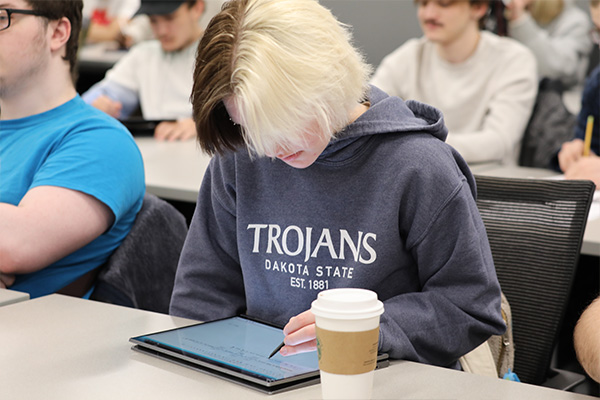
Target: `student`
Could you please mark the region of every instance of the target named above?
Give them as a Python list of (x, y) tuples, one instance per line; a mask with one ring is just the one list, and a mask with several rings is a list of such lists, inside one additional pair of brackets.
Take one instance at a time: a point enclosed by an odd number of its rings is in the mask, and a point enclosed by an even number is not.
[(204, 10), (204, 0), (184, 0), (162, 1), (143, 0), (137, 14), (148, 14), (156, 40), (143, 42), (136, 45), (108, 72), (103, 80), (92, 87), (82, 96), (85, 101), (116, 118), (124, 119), (128, 117), (140, 106), (143, 117), (148, 120), (166, 120), (157, 125), (154, 134), (157, 139), (165, 140), (188, 139), (196, 136), (195, 126), (191, 116), (192, 111), (189, 99), (195, 51), (202, 33), (199, 22)]
[(87, 26), (85, 37), (87, 43), (93, 43), (111, 41), (119, 41), (123, 40), (123, 30), (140, 6), (140, 0), (84, 0), (83, 19)]
[(573, 337), (575, 350), (580, 363), (589, 376), (596, 381), (600, 383), (600, 298), (596, 298), (584, 311), (579, 319), (575, 328)]
[(455, 1), (451, 0), (416, 0), (418, 18), (425, 36), (410, 40), (383, 59), (370, 83), (394, 96), (421, 101), (439, 108), (443, 113), (449, 132), (447, 143), (456, 148), (468, 163), (497, 162), (516, 164), (522, 137), (534, 105), (538, 84), (535, 59), (530, 51), (512, 39), (499, 37), (489, 32), (479, 30), (488, 8), (488, 0)]
[(534, 54), (537, 60), (539, 79), (548, 78), (562, 82), (564, 88), (580, 85), (584, 82), (588, 59), (592, 46), (589, 36), (590, 24), (589, 19), (585, 12), (575, 5), (572, 0), (510, 0), (507, 6), (505, 14), (508, 21), (508, 32), (510, 36), (527, 46)]
[(128, 233), (142, 204), (144, 192), (143, 163), (139, 152), (130, 134), (113, 119), (85, 104), (76, 93), (71, 76), (75, 64), (81, 20), (82, 1), (49, 1), (5, 0), (0, 7), (0, 191), (0, 286), (29, 293), (32, 298), (49, 294), (64, 289), (63, 293), (83, 296), (92, 283), (92, 271), (103, 264)]
[(227, 3), (211, 22), (201, 42), (196, 59), (192, 100), (200, 147), (214, 155), (202, 183), (197, 206), (179, 263), (170, 310), (172, 314), (204, 321), (244, 313), (282, 325), (287, 322), (284, 355), (316, 349), (314, 318), (308, 309), (320, 290), (341, 287), (356, 287), (374, 290), (385, 305), (378, 348), (394, 357), (456, 368), (458, 358), (505, 328), (500, 313), (500, 292), (485, 231), (474, 200), (474, 179), (461, 156), (444, 142), (446, 132), (441, 113), (429, 105), (403, 101), (367, 84), (370, 68), (350, 42), (350, 32), (315, 0), (240, 0)]
[[(563, 144), (558, 154), (558, 164), (560, 169), (565, 175), (566, 179), (588, 179), (594, 181), (598, 189), (600, 186), (600, 143), (600, 66), (597, 66), (588, 78), (584, 87), (582, 98), (581, 109), (578, 115), (574, 139)], [(585, 136), (587, 125), (588, 116), (594, 116), (592, 131), (591, 149), (589, 157), (583, 157)], [(590, 0), (590, 11), (595, 27), (600, 31), (600, 0)]]

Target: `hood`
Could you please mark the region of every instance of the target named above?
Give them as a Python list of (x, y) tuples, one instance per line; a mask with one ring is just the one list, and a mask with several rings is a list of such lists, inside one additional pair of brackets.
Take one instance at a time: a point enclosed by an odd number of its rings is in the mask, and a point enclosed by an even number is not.
[(448, 132), (441, 111), (431, 106), (413, 100), (405, 101), (397, 97), (390, 96), (375, 86), (371, 86), (368, 96), (370, 103), (370, 108), (355, 121), (349, 125), (341, 132), (337, 134), (335, 139), (330, 143), (318, 159), (326, 158), (330, 160), (339, 156), (341, 152), (345, 153), (345, 159), (349, 155), (347, 152), (359, 147), (363, 140), (368, 140), (372, 135), (389, 134), (398, 134), (427, 133), (445, 142)]

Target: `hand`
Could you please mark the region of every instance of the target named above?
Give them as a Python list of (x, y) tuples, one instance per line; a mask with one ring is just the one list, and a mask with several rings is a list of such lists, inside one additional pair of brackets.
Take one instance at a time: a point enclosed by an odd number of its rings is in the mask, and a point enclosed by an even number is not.
[(584, 146), (584, 142), (580, 139), (575, 139), (571, 141), (563, 143), (559, 152), (558, 155), (559, 164), (561, 171), (566, 172), (570, 167), (574, 163), (582, 157)]
[(170, 141), (179, 140), (187, 140), (196, 137), (196, 127), (192, 118), (186, 118), (173, 122), (162, 122), (157, 125), (155, 129), (154, 136), (157, 140), (166, 140)]
[(536, 0), (511, 0), (509, 4), (506, 5), (505, 13), (505, 17), (509, 20), (514, 21), (521, 17), (526, 11), (528, 6)]
[(121, 102), (115, 101), (104, 95), (102, 95), (92, 102), (92, 106), (106, 113), (115, 118), (119, 118), (121, 112), (122, 106)]
[(15, 275), (10, 274), (0, 273), (0, 288), (5, 289), (13, 285), (15, 281)]
[(317, 350), (315, 318), (311, 311), (307, 310), (299, 315), (292, 317), (288, 323), (284, 328), (283, 331), (286, 336), (284, 340), (285, 346), (280, 350), (280, 354), (285, 356), (313, 351)]
[(587, 157), (581, 157), (575, 162), (571, 164), (569, 168), (565, 172), (565, 179), (583, 179), (592, 180), (595, 184), (597, 189), (600, 189), (600, 157), (595, 155), (591, 155)]

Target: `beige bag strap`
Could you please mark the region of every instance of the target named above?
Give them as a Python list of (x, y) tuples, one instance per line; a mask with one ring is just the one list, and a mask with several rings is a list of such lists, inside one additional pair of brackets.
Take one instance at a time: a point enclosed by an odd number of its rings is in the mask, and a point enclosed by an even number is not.
[(478, 375), (487, 376), (498, 378), (498, 373), (495, 364), (496, 364), (489, 346), (488, 342), (486, 341), (476, 348), (459, 359), (461, 366), (464, 371)]

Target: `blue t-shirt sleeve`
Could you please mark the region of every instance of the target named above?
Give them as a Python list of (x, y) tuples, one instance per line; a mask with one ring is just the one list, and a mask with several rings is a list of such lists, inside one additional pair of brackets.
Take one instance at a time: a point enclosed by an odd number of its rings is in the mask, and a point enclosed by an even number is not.
[(117, 124), (101, 125), (89, 121), (87, 125), (82, 126), (79, 130), (65, 137), (49, 155), (36, 174), (30, 188), (41, 186), (57, 186), (79, 191), (93, 196), (108, 206), (112, 210), (116, 222), (131, 209), (132, 205), (137, 203), (145, 191), (143, 162), (138, 148), (128, 132)]

